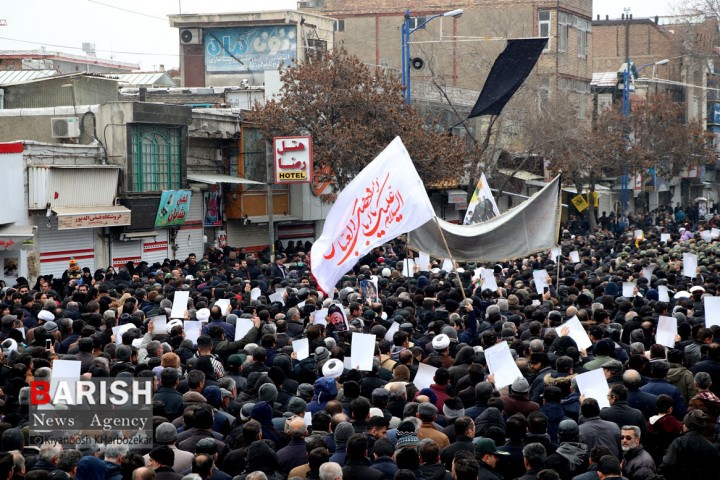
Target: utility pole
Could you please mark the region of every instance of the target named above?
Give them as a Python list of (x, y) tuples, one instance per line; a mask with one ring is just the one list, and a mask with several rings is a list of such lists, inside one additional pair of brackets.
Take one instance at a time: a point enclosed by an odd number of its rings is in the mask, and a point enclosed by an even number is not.
[[(623, 96), (622, 111), (626, 118), (627, 124), (626, 128), (629, 129), (630, 106), (630, 85), (631, 81), (630, 44), (630, 8), (624, 8), (626, 24), (625, 25), (625, 70), (623, 73)], [(624, 162), (623, 173), (621, 180), (621, 204), (623, 221), (627, 214), (628, 202), (629, 175), (627, 162)], [(629, 151), (629, 131), (626, 131), (626, 136), (627, 148)]]

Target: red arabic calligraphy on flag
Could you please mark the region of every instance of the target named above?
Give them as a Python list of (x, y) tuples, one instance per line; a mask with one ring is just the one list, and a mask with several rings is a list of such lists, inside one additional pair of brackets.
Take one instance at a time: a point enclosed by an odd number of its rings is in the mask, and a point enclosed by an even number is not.
[(371, 186), (367, 187), (361, 197), (355, 199), (350, 220), (345, 229), (341, 238), (333, 242), (329, 252), (324, 255), (325, 259), (333, 261), (338, 265), (342, 264), (353, 254), (359, 257), (358, 242), (365, 238), (364, 243), (365, 248), (369, 245), (372, 237), (384, 238), (387, 230), (393, 223), (402, 221), (403, 216), (401, 210), (404, 204), (401, 192), (395, 192), (389, 182), (391, 173), (387, 172), (384, 178), (377, 178), (373, 180)]
[(311, 251), (312, 270), (320, 288), (326, 292), (331, 292), (338, 280), (363, 256), (374, 248), (399, 235), (413, 230), (434, 218), (434, 211), (423, 185), (401, 140), (397, 137), (339, 194), (325, 222), (322, 235), (315, 243)]

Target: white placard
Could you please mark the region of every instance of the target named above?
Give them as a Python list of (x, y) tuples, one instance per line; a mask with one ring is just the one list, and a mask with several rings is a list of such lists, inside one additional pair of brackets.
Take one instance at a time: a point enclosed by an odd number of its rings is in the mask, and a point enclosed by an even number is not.
[(250, 330), (254, 325), (253, 320), (246, 318), (239, 318), (236, 320), (235, 331), (235, 336), (234, 341), (237, 341), (243, 338)]
[(305, 425), (309, 427), (312, 423), (312, 412), (306, 411), (304, 417)]
[(550, 259), (557, 263), (558, 259), (562, 252), (562, 247), (558, 246), (553, 248), (550, 251)]
[(273, 294), (269, 296), (269, 300), (272, 302), (279, 302), (283, 304), (284, 305), (285, 304), (283, 296), (287, 290), (287, 288), (277, 288), (276, 290)]
[(141, 338), (137, 338), (132, 340), (131, 345), (134, 347), (139, 348), (143, 345), (142, 344), (143, 339)]
[(667, 233), (661, 233), (660, 240), (662, 242), (667, 242), (671, 240), (671, 234)]
[(533, 278), (535, 283), (536, 291), (539, 295), (543, 295), (545, 287), (549, 287), (547, 280), (548, 276), (548, 272), (544, 269), (542, 270), (537, 270), (533, 271)]
[(131, 323), (127, 323), (129, 324), (124, 324), (116, 327), (112, 327), (112, 331), (115, 336), (115, 341), (116, 345), (122, 345), (122, 335), (129, 330), (136, 327)]
[(353, 367), (363, 371), (371, 371), (372, 369), (376, 340), (376, 336), (375, 335), (353, 332), (351, 341), (352, 363)]
[(634, 283), (630, 282), (623, 282), (622, 292), (622, 296), (626, 298), (633, 298), (634, 296), (634, 290), (636, 286)]
[(577, 316), (575, 316), (563, 323), (557, 330), (559, 336), (564, 336), (564, 327), (568, 328), (567, 335), (571, 337), (576, 343), (579, 350), (585, 350), (592, 346), (592, 342), (584, 329)]
[(173, 303), (170, 318), (173, 319), (185, 319), (185, 313), (187, 309), (190, 292), (188, 291), (176, 291), (174, 295)]
[(507, 343), (503, 341), (491, 347), (484, 350), (484, 353), (490, 373), (494, 375), (494, 383), (497, 389), (499, 389), (512, 384), (514, 380), (522, 375), (513, 358)]
[(151, 319), (153, 323), (153, 328), (154, 334), (161, 333), (163, 334), (166, 333), (167, 319), (165, 315), (159, 315)]
[(450, 259), (448, 258), (445, 258), (441, 267), (441, 270), (443, 270), (447, 272), (449, 272), (453, 271), (453, 265)]
[(414, 379), (413, 383), (420, 391), (424, 388), (429, 388), (434, 382), (434, 377), (437, 367), (433, 367), (429, 365), (422, 363), (418, 363), (418, 370)]
[(327, 321), (326, 318), (328, 314), (328, 310), (327, 308), (323, 308), (323, 309), (315, 311), (314, 314), (314, 319), (313, 323), (316, 324), (323, 325), (327, 325)]
[(251, 300), (256, 300), (261, 296), (261, 292), (260, 288), (256, 287), (252, 289), (251, 288), (250, 295)]
[[(68, 383), (80, 380), (81, 376), (81, 361), (77, 360), (53, 360), (50, 382), (50, 398), (54, 397), (60, 382)], [(71, 397), (70, 405), (75, 405), (76, 401), (76, 390), (73, 386), (68, 389)], [(45, 404), (38, 407), (40, 409), (54, 410), (56, 408), (51, 404)]]
[(481, 267), (474, 269), (473, 277), (473, 280), (478, 280), (481, 278), (483, 269), (484, 268)]
[(579, 252), (577, 251), (573, 251), (571, 252), (570, 253), (570, 258), (571, 262), (576, 263), (580, 263), (580, 259)]
[(669, 292), (668, 287), (664, 285), (660, 285), (659, 287), (658, 285), (658, 300), (662, 302), (670, 302)]
[(306, 337), (298, 340), (293, 340), (292, 343), (293, 351), (297, 353), (297, 360), (302, 360), (308, 357), (310, 353), (309, 350), (309, 341)]
[(634, 231), (634, 238), (637, 239), (642, 239), (644, 238), (644, 234), (642, 230), (640, 229), (638, 229)]
[(415, 263), (413, 259), (404, 259), (403, 262), (402, 271), (402, 275), (405, 277), (409, 277), (407, 278), (413, 277), (414, 267)]
[(189, 339), (193, 342), (193, 346), (197, 344), (197, 340), (201, 333), (202, 322), (197, 321), (193, 321), (185, 320), (184, 323), (185, 338)]
[(348, 356), (347, 355), (344, 359), (344, 368), (350, 370), (354, 369), (353, 365), (352, 364), (352, 358)]
[(703, 299), (705, 318), (705, 322), (707, 329), (713, 325), (720, 325), (720, 297), (714, 296), (704, 296)]
[(229, 312), (228, 310), (230, 306), (230, 299), (217, 299), (214, 305), (221, 309), (221, 314), (224, 316), (228, 314)]
[(707, 242), (705, 243), (710, 243), (712, 240), (712, 236), (711, 232), (707, 230), (704, 230), (700, 232), (700, 235), (703, 241)]
[(675, 317), (661, 316), (660, 315), (656, 332), (656, 343), (663, 345), (669, 348), (674, 348), (675, 344), (675, 338), (678, 333), (677, 330), (677, 320)]
[(581, 395), (583, 395), (587, 398), (593, 398), (598, 402), (600, 409), (610, 406), (607, 396), (609, 391), (609, 387), (602, 368), (598, 368), (576, 376), (577, 385)]
[(683, 254), (683, 276), (694, 278), (697, 274), (698, 263), (697, 262), (697, 255), (687, 252)]
[(22, 327), (18, 328), (15, 328), (15, 330), (19, 331), (21, 334), (24, 341), (26, 338), (25, 333), (25, 329)]
[(648, 282), (652, 282), (652, 275), (654, 271), (655, 267), (653, 266), (649, 266), (642, 269), (642, 276), (648, 280)]
[(482, 290), (490, 289), (492, 292), (497, 291), (498, 287), (494, 274), (494, 269), (483, 269), (481, 273), (482, 286)]
[(423, 252), (419, 252), (416, 260), (416, 264), (418, 265), (421, 272), (425, 272), (430, 271), (430, 258), (429, 254)]
[(307, 301), (303, 301), (303, 302), (298, 303), (296, 307), (299, 309), (301, 309), (305, 306), (306, 302)]
[(394, 321), (390, 328), (387, 332), (384, 338), (388, 341), (392, 342), (394, 334), (399, 330), (400, 324)]

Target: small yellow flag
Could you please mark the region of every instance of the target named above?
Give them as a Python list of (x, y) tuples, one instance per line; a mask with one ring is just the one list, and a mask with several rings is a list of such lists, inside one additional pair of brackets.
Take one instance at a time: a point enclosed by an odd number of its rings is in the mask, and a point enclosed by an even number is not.
[(589, 204), (588, 203), (583, 196), (578, 194), (571, 200), (573, 204), (579, 212), (581, 212), (587, 208), (588, 208)]

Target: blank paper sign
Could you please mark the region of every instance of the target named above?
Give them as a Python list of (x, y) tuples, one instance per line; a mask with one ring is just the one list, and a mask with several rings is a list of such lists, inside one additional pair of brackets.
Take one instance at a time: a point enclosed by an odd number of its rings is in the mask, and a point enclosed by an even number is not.
[(418, 366), (418, 370), (416, 375), (413, 381), (414, 385), (420, 390), (424, 388), (429, 388), (434, 382), (434, 376), (437, 368), (426, 364), (420, 363)]
[(705, 323), (708, 328), (714, 325), (720, 325), (720, 297), (712, 296), (703, 296), (705, 319)]
[(309, 341), (306, 337), (302, 339), (292, 341), (293, 350), (297, 355), (297, 360), (302, 360), (309, 357)]
[(547, 280), (548, 276), (547, 270), (539, 270), (533, 271), (533, 277), (535, 284), (536, 292), (541, 295), (543, 294), (544, 287), (549, 287)]
[(173, 303), (171, 311), (171, 319), (184, 319), (187, 308), (189, 296), (190, 292), (186, 291), (176, 291), (174, 295)]
[(254, 325), (251, 319), (245, 318), (238, 318), (236, 322), (235, 329), (235, 336), (234, 340), (237, 341), (243, 338), (250, 330)]
[(489, 289), (492, 291), (496, 291), (498, 288), (494, 274), (494, 269), (483, 269), (481, 273), (482, 285), (482, 290)]
[(601, 409), (610, 406), (607, 396), (609, 391), (609, 387), (602, 368), (598, 368), (576, 376), (577, 384), (581, 395), (585, 395), (586, 398), (594, 398), (598, 403)]
[(660, 285), (659, 287), (658, 285), (658, 292), (659, 296), (658, 300), (662, 302), (670, 302), (669, 292), (668, 287), (664, 285)]
[(683, 276), (692, 278), (696, 277), (698, 264), (697, 263), (697, 255), (690, 253), (683, 253)]
[(580, 261), (579, 251), (573, 251), (571, 252), (570, 253), (570, 260), (574, 263), (579, 263)]
[(622, 296), (628, 298), (633, 298), (634, 294), (635, 284), (631, 282), (624, 282), (623, 285), (623, 289)]
[(314, 314), (314, 321), (313, 323), (321, 325), (327, 325), (327, 321), (326, 318), (328, 314), (328, 310), (327, 308), (323, 308), (323, 309), (315, 311)]
[(656, 334), (656, 343), (663, 345), (669, 348), (674, 348), (675, 344), (675, 338), (677, 334), (677, 320), (675, 317), (661, 316), (659, 318)]
[(484, 350), (485, 357), (487, 362), (490, 373), (494, 375), (494, 385), (499, 389), (512, 384), (513, 381), (522, 375), (513, 358), (507, 343), (503, 341), (489, 348)]
[(215, 302), (215, 306), (219, 307), (222, 313), (222, 315), (226, 315), (229, 313), (228, 309), (230, 305), (230, 299), (219, 299)]
[(418, 258), (416, 259), (416, 263), (419, 267), (421, 272), (426, 272), (430, 270), (430, 258), (429, 254), (423, 252), (419, 252), (418, 254)]
[(642, 274), (644, 278), (646, 278), (650, 283), (652, 280), (652, 275), (654, 271), (655, 267), (653, 266), (649, 266), (644, 268), (643, 267)]
[(260, 288), (256, 287), (256, 288), (251, 289), (250, 295), (251, 299), (252, 300), (256, 300), (261, 296), (261, 292)]
[[(80, 380), (81, 374), (81, 362), (78, 360), (54, 360), (53, 362), (50, 383), (50, 397), (53, 398), (61, 381), (68, 383)], [(74, 405), (76, 402), (75, 386), (69, 389), (71, 400), (70, 405)], [(56, 408), (51, 404), (45, 404), (38, 407), (40, 409), (54, 410)]]
[(441, 267), (441, 270), (443, 270), (447, 272), (453, 271), (453, 265), (450, 259), (446, 258), (446, 260), (445, 258)]
[(666, 242), (670, 241), (671, 237), (671, 234), (667, 233), (662, 233), (660, 238), (661, 242)]
[(122, 335), (129, 330), (135, 328), (135, 324), (130, 323), (119, 326), (112, 327), (113, 334), (115, 335), (115, 341), (116, 345), (122, 345)]
[(563, 337), (564, 327), (568, 327), (568, 331), (567, 335), (573, 338), (580, 350), (587, 349), (593, 344), (576, 315), (574, 316), (557, 329), (558, 334)]
[(284, 306), (284, 300), (283, 296), (287, 289), (285, 288), (278, 288), (275, 293), (274, 293), (268, 297), (271, 302), (279, 302), (283, 304)]
[(397, 322), (393, 322), (393, 323), (390, 328), (387, 332), (384, 338), (388, 341), (392, 342), (394, 334), (399, 330), (400, 324)]
[(194, 345), (197, 344), (197, 340), (201, 332), (202, 322), (196, 321), (185, 321), (184, 324), (185, 338), (191, 340)]
[(372, 369), (376, 340), (376, 336), (375, 335), (353, 332), (351, 344), (352, 360), (353, 366), (359, 370), (364, 371), (371, 371)]
[(551, 249), (550, 254), (550, 258), (555, 262), (557, 262), (558, 258), (561, 254), (562, 250), (559, 246)]

